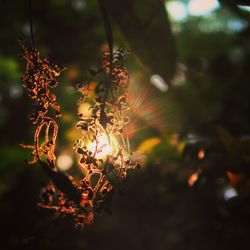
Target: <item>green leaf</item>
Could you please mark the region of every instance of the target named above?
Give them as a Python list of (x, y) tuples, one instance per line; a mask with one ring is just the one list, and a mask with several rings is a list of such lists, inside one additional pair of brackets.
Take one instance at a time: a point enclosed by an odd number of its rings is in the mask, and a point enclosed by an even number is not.
[(105, 2), (108, 12), (113, 18), (118, 25), (128, 42), (131, 49), (139, 58), (145, 66), (151, 70), (151, 73), (161, 75), (167, 83), (170, 83), (175, 70), (176, 58), (176, 52), (175, 43), (166, 11), (163, 2), (159, 0), (118, 0), (110, 0)]

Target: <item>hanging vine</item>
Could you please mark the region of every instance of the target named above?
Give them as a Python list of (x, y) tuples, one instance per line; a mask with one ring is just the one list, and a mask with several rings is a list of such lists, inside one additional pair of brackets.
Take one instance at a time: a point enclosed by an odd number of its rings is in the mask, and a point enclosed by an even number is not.
[[(129, 80), (129, 75), (125, 62), (128, 51), (121, 48), (113, 52), (113, 37), (107, 14), (102, 1), (99, 1), (104, 20), (106, 34), (108, 39), (109, 50), (103, 52), (102, 65), (97, 69), (90, 69), (91, 80), (88, 84), (78, 86), (78, 90), (82, 93), (79, 104), (83, 103), (90, 98), (90, 93), (95, 92), (93, 104), (90, 108), (92, 115), (88, 117), (81, 113), (78, 114), (79, 120), (76, 127), (82, 131), (83, 136), (75, 143), (74, 148), (76, 152), (80, 157), (79, 163), (84, 173), (84, 177), (80, 180), (59, 171), (56, 165), (56, 159), (55, 150), (58, 131), (58, 126), (56, 119), (61, 116), (60, 107), (52, 90), (58, 86), (58, 78), (64, 68), (52, 64), (48, 58), (42, 58), (35, 46), (32, 28), (32, 18), (30, 22), (31, 26), (32, 48), (27, 48), (23, 40), (19, 40), (22, 51), (21, 57), (26, 64), (25, 73), (22, 78), (23, 86), (27, 91), (29, 97), (34, 103), (34, 111), (29, 118), (36, 127), (34, 135), (34, 141), (33, 145), (22, 144), (21, 146), (32, 150), (28, 164), (38, 163), (48, 176), (50, 180), (49, 184), (42, 191), (39, 206), (54, 210), (56, 216), (66, 216), (72, 218), (76, 227), (82, 227), (86, 224), (92, 223), (95, 215), (110, 211), (110, 203), (115, 190), (120, 189), (126, 179), (127, 171), (138, 167), (137, 163), (132, 161), (126, 126), (130, 122), (127, 91)], [(96, 86), (91, 86), (91, 81), (96, 81)]]
[(90, 84), (83, 86), (79, 86), (79, 91), (83, 94), (80, 100), (81, 103), (88, 99), (89, 93), (94, 91), (96, 96), (94, 103), (91, 107), (92, 117), (85, 117), (83, 113), (78, 114), (80, 120), (77, 125), (77, 128), (82, 130), (84, 136), (76, 142), (75, 147), (76, 151), (80, 156), (80, 165), (85, 170), (86, 176), (81, 182), (82, 194), (82, 203), (86, 206), (94, 213), (98, 214), (106, 211), (109, 212), (109, 203), (116, 188), (120, 188), (126, 177), (127, 171), (138, 167), (137, 163), (130, 160), (131, 156), (128, 145), (124, 143), (126, 136), (126, 126), (129, 121), (128, 113), (129, 109), (127, 105), (127, 89), (129, 81), (128, 71), (124, 64), (126, 53), (125, 49), (119, 49), (112, 54), (112, 62), (110, 62), (110, 52), (103, 52), (103, 61), (102, 65), (99, 69), (92, 73), (93, 78), (99, 78), (94, 89), (90, 89)]
[[(34, 101), (34, 112), (28, 117), (37, 127), (34, 136), (34, 145), (21, 145), (25, 148), (30, 148), (34, 150), (31, 152), (32, 159), (28, 161), (29, 165), (40, 161), (44, 156), (53, 165), (55, 162), (55, 147), (58, 130), (58, 126), (56, 122), (52, 117), (51, 111), (54, 111), (54, 117), (61, 117), (60, 107), (56, 101), (56, 96), (51, 91), (52, 89), (57, 87), (58, 83), (57, 79), (60, 75), (63, 69), (56, 65), (52, 65), (47, 58), (41, 58), (37, 49), (30, 49), (26, 47), (23, 40), (20, 40), (20, 45), (22, 49), (22, 53), (20, 56), (26, 63), (26, 71), (22, 78), (23, 83), (22, 85), (27, 91), (29, 98)], [(42, 136), (43, 130), (45, 134)], [(44, 136), (43, 140), (40, 138)]]

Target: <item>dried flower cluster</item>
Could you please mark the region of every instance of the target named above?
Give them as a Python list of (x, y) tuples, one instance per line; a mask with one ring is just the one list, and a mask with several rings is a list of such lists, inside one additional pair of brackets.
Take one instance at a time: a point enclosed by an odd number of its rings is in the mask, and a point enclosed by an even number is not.
[[(30, 49), (24, 46), (24, 40), (20, 40), (20, 45), (22, 49), (22, 53), (20, 56), (26, 63), (26, 70), (24, 75), (22, 78), (23, 86), (27, 91), (28, 95), (34, 102), (34, 113), (28, 118), (37, 126), (34, 137), (34, 145), (21, 145), (25, 148), (30, 148), (34, 150), (31, 154), (32, 158), (28, 163), (31, 164), (38, 162), (44, 157), (51, 163), (55, 164), (55, 142), (57, 137), (58, 127), (56, 122), (52, 117), (51, 111), (54, 111), (55, 117), (61, 116), (60, 107), (56, 101), (56, 96), (51, 91), (51, 89), (57, 87), (58, 83), (57, 77), (59, 77), (63, 69), (56, 65), (52, 65), (47, 58), (41, 58), (39, 52), (35, 49)], [(41, 135), (44, 130), (44, 136)]]
[(126, 125), (129, 121), (128, 113), (129, 109), (127, 106), (127, 89), (129, 82), (129, 76), (128, 71), (124, 64), (125, 57), (127, 52), (123, 49), (119, 49), (111, 55), (108, 51), (103, 53), (103, 57), (102, 66), (95, 70), (91, 69), (92, 80), (97, 79), (94, 89), (90, 89), (90, 84), (83, 86), (79, 86), (79, 90), (82, 94), (81, 103), (87, 100), (90, 92), (94, 91), (95, 95), (94, 104), (91, 106), (92, 116), (88, 117), (81, 113), (78, 114), (80, 120), (77, 125), (77, 128), (82, 130), (83, 134), (82, 138), (76, 142), (75, 147), (76, 151), (80, 156), (80, 163), (86, 174), (85, 178), (81, 181), (82, 195), (82, 199), (81, 203), (89, 210), (91, 214), (98, 214), (104, 212), (109, 212), (109, 203), (112, 197), (115, 188), (119, 188), (126, 177), (127, 171), (138, 166), (138, 164), (130, 160), (131, 154), (127, 143), (125, 143), (121, 146), (126, 136)]
[(80, 156), (80, 164), (85, 176), (82, 180), (78, 180), (57, 170), (56, 162), (55, 149), (58, 127), (57, 122), (51, 117), (54, 110), (54, 117), (60, 116), (60, 108), (56, 101), (56, 97), (50, 90), (58, 85), (57, 77), (61, 74), (62, 69), (51, 64), (48, 59), (41, 59), (39, 52), (35, 49), (29, 49), (25, 47), (23, 42), (20, 43), (23, 51), (21, 57), (26, 61), (26, 71), (23, 77), (23, 87), (26, 88), (29, 96), (35, 103), (35, 112), (30, 116), (30, 120), (37, 126), (34, 138), (34, 145), (22, 145), (23, 147), (32, 149), (32, 158), (28, 163), (39, 163), (42, 168), (51, 180), (47, 187), (42, 190), (40, 206), (55, 210), (57, 216), (68, 216), (72, 218), (76, 226), (82, 227), (86, 224), (92, 223), (95, 215), (110, 211), (109, 206), (115, 189), (120, 187), (126, 177), (127, 171), (136, 167), (138, 165), (130, 160), (131, 155), (128, 143), (125, 143), (126, 133), (126, 125), (129, 121), (128, 115), (127, 98), (127, 89), (129, 81), (128, 71), (124, 64), (126, 54), (126, 50), (118, 49), (115, 53), (104, 52), (103, 57), (102, 66), (95, 70), (91, 69), (92, 81), (95, 79), (97, 83), (93, 89), (90, 89), (90, 84), (83, 86), (79, 86), (82, 96), (79, 103), (86, 101), (89, 97), (90, 92), (95, 92), (95, 98), (91, 107), (92, 117), (86, 117), (85, 114), (78, 114), (80, 120), (77, 124), (77, 128), (82, 130), (84, 136), (77, 141), (74, 147), (76, 151)]

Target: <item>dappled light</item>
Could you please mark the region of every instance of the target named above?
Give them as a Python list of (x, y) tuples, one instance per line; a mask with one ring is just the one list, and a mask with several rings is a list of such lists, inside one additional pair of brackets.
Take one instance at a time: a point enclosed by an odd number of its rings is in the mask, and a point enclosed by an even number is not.
[(250, 245), (249, 231), (250, 211), (250, 84), (249, 66), (250, 62), (250, 3), (242, 0), (227, 1), (223, 0), (69, 0), (20, 1), (14, 0), (1, 2), (0, 29), (0, 123), (1, 138), (0, 145), (0, 210), (1, 232), (0, 249), (7, 250), (85, 250), (129, 250), (223, 250), (248, 249)]

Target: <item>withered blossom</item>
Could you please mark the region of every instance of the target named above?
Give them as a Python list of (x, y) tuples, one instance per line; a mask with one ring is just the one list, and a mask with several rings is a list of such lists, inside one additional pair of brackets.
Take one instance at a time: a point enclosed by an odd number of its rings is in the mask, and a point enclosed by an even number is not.
[[(92, 81), (97, 78), (97, 84), (94, 88), (95, 96), (94, 103), (91, 107), (92, 117), (85, 117), (84, 114), (77, 114), (80, 120), (75, 127), (83, 131), (83, 137), (78, 140), (74, 146), (76, 153), (80, 155), (80, 165), (84, 173), (84, 178), (80, 180), (59, 171), (56, 165), (55, 147), (58, 130), (58, 126), (55, 118), (60, 116), (60, 107), (56, 101), (56, 96), (50, 91), (58, 85), (58, 79), (63, 69), (57, 65), (53, 65), (47, 58), (41, 58), (37, 49), (30, 49), (25, 46), (23, 41), (19, 42), (23, 51), (21, 56), (26, 63), (26, 71), (22, 78), (23, 86), (27, 91), (28, 95), (34, 102), (34, 112), (29, 118), (36, 127), (33, 145), (21, 145), (25, 148), (29, 148), (33, 150), (31, 154), (32, 159), (28, 161), (29, 164), (38, 163), (50, 179), (50, 183), (42, 190), (40, 206), (45, 208), (54, 210), (57, 216), (67, 216), (72, 218), (76, 227), (82, 227), (93, 222), (95, 215), (105, 212), (110, 213), (110, 203), (115, 190), (120, 189), (126, 177), (128, 170), (139, 166), (130, 160), (131, 152), (119, 142), (126, 137), (125, 130), (125, 126), (130, 120), (128, 115), (129, 109), (127, 105), (127, 89), (129, 82), (129, 76), (127, 68), (124, 65), (125, 58), (127, 51), (123, 49), (119, 49), (111, 54), (108, 51), (103, 53), (102, 67), (89, 71), (92, 77)], [(80, 104), (89, 98), (89, 88), (90, 84), (78, 88), (82, 95), (78, 103)]]
[[(132, 153), (127, 150), (120, 142), (125, 136), (124, 129), (129, 120), (128, 113), (129, 113), (127, 91), (129, 80), (128, 70), (124, 64), (125, 58), (127, 54), (126, 50), (120, 48), (111, 54), (108, 52), (103, 52), (102, 66), (98, 69), (90, 71), (92, 78), (91, 80), (96, 79), (97, 84), (91, 91), (95, 91), (95, 98), (94, 103), (91, 107), (92, 113), (92, 118), (86, 117), (82, 114), (79, 115), (80, 120), (76, 126), (83, 131), (83, 137), (75, 143), (76, 153), (80, 154), (80, 164), (86, 174), (84, 179), (81, 181), (82, 185), (82, 204), (87, 205), (90, 210), (94, 214), (99, 214), (105, 212), (110, 212), (110, 204), (114, 191), (121, 188), (124, 181), (125, 181), (128, 170), (136, 168), (138, 164), (129, 160)], [(90, 84), (78, 87), (82, 95), (81, 101), (85, 101), (88, 97)], [(113, 150), (102, 157), (97, 156), (107, 148), (107, 144), (112, 145)], [(87, 146), (90, 143), (96, 146), (92, 149)], [(102, 141), (104, 136), (108, 139)], [(113, 142), (118, 142), (118, 146)]]
[[(41, 58), (40, 54), (36, 48), (27, 48), (25, 45), (23, 40), (20, 40), (20, 45), (22, 49), (20, 56), (26, 63), (25, 73), (22, 78), (23, 86), (27, 90), (28, 96), (34, 101), (34, 110), (33, 114), (29, 116), (29, 119), (37, 126), (34, 137), (34, 145), (21, 145), (24, 147), (34, 149), (31, 154), (32, 158), (29, 162), (30, 164), (38, 162), (45, 155), (48, 161), (53, 162), (55, 161), (55, 157), (54, 153), (56, 140), (58, 131), (58, 126), (54, 119), (51, 111), (53, 111), (55, 117), (61, 117), (60, 107), (56, 101), (56, 95), (51, 92), (51, 89), (56, 88), (58, 84), (58, 79), (63, 69), (57, 65), (53, 65), (48, 58)], [(40, 138), (44, 130), (45, 135), (44, 138)]]

